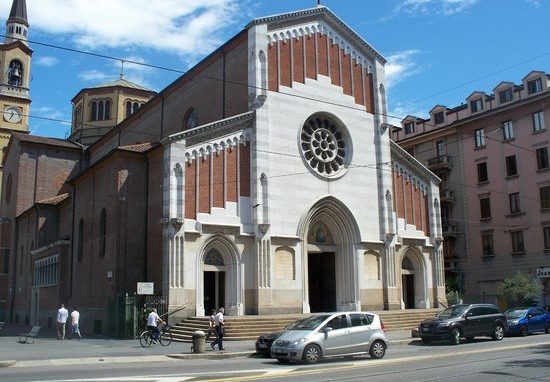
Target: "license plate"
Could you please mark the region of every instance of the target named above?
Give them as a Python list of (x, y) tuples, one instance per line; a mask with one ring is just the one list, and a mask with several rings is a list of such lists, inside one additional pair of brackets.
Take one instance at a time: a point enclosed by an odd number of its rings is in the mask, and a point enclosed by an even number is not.
[(257, 347), (264, 349), (268, 348), (267, 347), (267, 344), (261, 343), (257, 345), (259, 346)]

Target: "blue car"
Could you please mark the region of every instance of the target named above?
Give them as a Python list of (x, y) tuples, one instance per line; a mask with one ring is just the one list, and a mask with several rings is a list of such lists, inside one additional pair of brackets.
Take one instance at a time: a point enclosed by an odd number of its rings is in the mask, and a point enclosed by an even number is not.
[(509, 330), (508, 333), (514, 335), (520, 335), (525, 336), (531, 333), (542, 332), (549, 334), (550, 332), (550, 316), (544, 309), (537, 307), (531, 307), (529, 308), (515, 308), (509, 309), (503, 313), (507, 320)]

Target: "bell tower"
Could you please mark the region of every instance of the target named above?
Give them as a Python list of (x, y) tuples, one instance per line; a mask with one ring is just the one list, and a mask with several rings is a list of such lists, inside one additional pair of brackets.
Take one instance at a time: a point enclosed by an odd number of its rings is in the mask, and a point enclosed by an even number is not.
[[(27, 38), (29, 27), (25, 0), (13, 0), (9, 16), (6, 22), (5, 41), (0, 46), (0, 66), (1, 72), (0, 87), (0, 161), (3, 160), (4, 150), (8, 143), (12, 132), (29, 132), (28, 117), (31, 100), (29, 95), (30, 67), (32, 51), (28, 46)], [(3, 170), (0, 166), (0, 181)]]

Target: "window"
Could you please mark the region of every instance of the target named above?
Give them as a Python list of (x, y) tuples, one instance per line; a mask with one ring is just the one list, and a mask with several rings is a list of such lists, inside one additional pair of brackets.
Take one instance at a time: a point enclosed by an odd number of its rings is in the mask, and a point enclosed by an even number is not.
[(513, 155), (512, 156), (508, 156), (504, 159), (506, 159), (506, 172), (507, 176), (514, 176), (518, 174), (517, 169), (516, 155)]
[(477, 148), (484, 147), (485, 145), (485, 138), (484, 129), (477, 129), (479, 130), (475, 130), (475, 147)]
[(513, 100), (513, 93), (511, 88), (509, 88), (505, 90), (499, 92), (499, 97), (500, 103), (504, 103), (509, 102)]
[(105, 102), (104, 117), (105, 120), (109, 120), (110, 118), (110, 100), (106, 100)]
[(132, 113), (134, 113), (138, 111), (140, 107), (140, 104), (138, 102), (134, 102), (132, 106)]
[(186, 130), (192, 129), (198, 126), (199, 123), (198, 118), (198, 114), (196, 110), (194, 109), (190, 109), (186, 114), (186, 116), (184, 122), (184, 126)]
[(550, 250), (550, 226), (548, 227), (543, 227), (544, 245), (544, 249), (546, 250)]
[(512, 249), (513, 253), (521, 253), (525, 251), (524, 247), (523, 232), (524, 231), (515, 231), (511, 232), (512, 245)]
[(491, 233), (487, 232), (488, 233), (482, 233), (482, 242), (483, 256), (492, 256), (494, 255), (493, 236), (492, 231)]
[(347, 318), (345, 314), (343, 314), (335, 317), (326, 324), (326, 327), (330, 327), (334, 330), (343, 329), (343, 328), (347, 328), (348, 326)]
[(547, 146), (542, 148), (536, 149), (537, 167), (538, 170), (545, 169), (549, 168), (550, 164), (549, 165), (548, 152)]
[(56, 285), (58, 282), (58, 274), (59, 254), (54, 255), (34, 261), (33, 286), (45, 286)]
[(532, 114), (533, 130), (535, 132), (541, 131), (545, 129), (544, 120), (544, 116), (542, 111), (539, 111)]
[(415, 122), (407, 122), (405, 125), (405, 134), (410, 134), (415, 132)]
[(132, 113), (132, 103), (131, 101), (127, 101), (126, 104), (126, 117), (129, 117)]
[(503, 128), (503, 139), (506, 140), (510, 140), (514, 138), (513, 126), (513, 122), (510, 120), (503, 122), (502, 130)]
[(106, 238), (106, 212), (105, 208), (103, 208), (100, 215), (99, 239), (99, 255), (101, 256), (105, 256)]
[(477, 99), (472, 101), (471, 100), (470, 105), (472, 113), (479, 112), (483, 110), (483, 106), (482, 99), (480, 98)]
[(510, 212), (512, 214), (521, 213), (520, 197), (518, 192), (514, 193), (509, 194), (509, 198)]
[(98, 101), (92, 101), (91, 106), (91, 112), (90, 119), (91, 121), (106, 120), (110, 119), (110, 112), (111, 100), (100, 100)]
[(445, 155), (445, 142), (442, 140), (436, 142), (436, 154), (439, 159)]
[(91, 113), (90, 120), (92, 121), (96, 121), (97, 119), (97, 108), (98, 110), (97, 102), (95, 101), (93, 101), (91, 105)]
[(441, 111), (439, 112), (434, 114), (434, 120), (435, 124), (440, 124), (444, 122), (444, 115), (443, 111)]
[(529, 80), (527, 84), (528, 86), (528, 93), (531, 94), (539, 92), (542, 90), (542, 82), (541, 78), (537, 78), (537, 79), (530, 81)]
[(478, 183), (488, 182), (488, 178), (487, 163), (485, 162), (481, 163), (477, 163)]
[(487, 219), (491, 218), (491, 213), (490, 198), (481, 198), (480, 201), (481, 219)]
[(84, 237), (83, 239), (84, 231), (84, 223), (82, 218), (79, 222), (78, 232), (77, 251), (77, 255), (78, 261), (82, 261), (83, 257), (83, 245)]
[(541, 209), (550, 209), (550, 186), (545, 186), (547, 187), (542, 187), (539, 189)]
[(366, 314), (353, 313), (355, 314), (350, 314), (351, 326), (353, 327), (370, 325), (372, 323), (374, 316)]

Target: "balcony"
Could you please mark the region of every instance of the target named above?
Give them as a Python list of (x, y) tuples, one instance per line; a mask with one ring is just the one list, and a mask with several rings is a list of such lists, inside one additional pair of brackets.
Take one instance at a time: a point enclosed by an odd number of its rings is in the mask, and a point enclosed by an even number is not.
[(443, 237), (446, 238), (450, 237), (452, 238), (456, 238), (457, 234), (457, 228), (456, 224), (448, 223), (442, 225), (443, 235)]
[(440, 191), (440, 196), (441, 202), (445, 202), (448, 203), (453, 204), (455, 200), (454, 192), (451, 190), (446, 189)]
[(16, 86), (5, 84), (1, 84), (0, 87), (0, 95), (5, 96), (13, 96), (23, 98), (29, 98), (29, 89), (27, 88)]
[(444, 155), (436, 157), (429, 159), (428, 160), (428, 165), (429, 169), (433, 171), (442, 169), (451, 170), (452, 168), (452, 157), (447, 155)]

